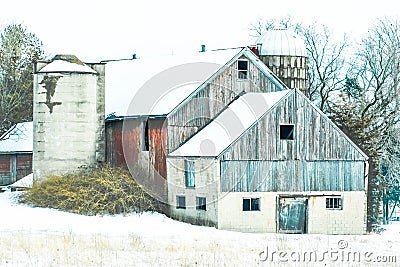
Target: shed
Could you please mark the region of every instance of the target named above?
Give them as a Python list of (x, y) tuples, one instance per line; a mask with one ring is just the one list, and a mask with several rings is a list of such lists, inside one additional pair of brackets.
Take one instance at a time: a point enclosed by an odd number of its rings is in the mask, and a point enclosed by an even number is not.
[(0, 185), (9, 185), (26, 176), (32, 172), (32, 160), (33, 138), (33, 122), (23, 122), (15, 125), (6, 132), (0, 137)]

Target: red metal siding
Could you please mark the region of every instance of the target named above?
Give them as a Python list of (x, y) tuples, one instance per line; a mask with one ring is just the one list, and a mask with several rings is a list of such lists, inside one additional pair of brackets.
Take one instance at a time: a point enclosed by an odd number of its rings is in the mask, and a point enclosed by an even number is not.
[(134, 119), (127, 119), (116, 121), (108, 121), (106, 124), (106, 161), (113, 166), (128, 168), (137, 181), (147, 188), (150, 192), (162, 201), (166, 201), (167, 197), (167, 185), (166, 180), (167, 176), (166, 159), (166, 149), (167, 131), (164, 118), (152, 118), (148, 119), (148, 129), (149, 151), (143, 151), (144, 143), (143, 131), (146, 129), (145, 125), (147, 118), (136, 118)]
[(117, 121), (113, 121), (107, 122), (106, 129), (106, 161), (113, 166), (124, 167), (134, 167), (139, 164), (142, 168), (150, 170), (152, 169), (155, 171), (151, 175), (159, 175), (165, 179), (166, 179), (166, 155), (165, 151), (167, 134), (165, 124), (164, 126), (165, 119), (155, 119), (149, 118), (148, 123), (149, 151), (142, 151), (142, 130), (144, 130), (142, 124), (146, 119), (140, 118), (135, 119), (128, 119)]

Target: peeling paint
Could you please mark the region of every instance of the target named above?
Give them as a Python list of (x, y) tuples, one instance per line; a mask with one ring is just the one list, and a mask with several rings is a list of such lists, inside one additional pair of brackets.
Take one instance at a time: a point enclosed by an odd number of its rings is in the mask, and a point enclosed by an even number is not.
[(47, 76), (47, 74), (39, 84), (43, 86), (42, 87), (46, 89), (46, 101), (45, 103), (49, 109), (49, 112), (52, 113), (53, 111), (53, 107), (57, 105), (61, 105), (63, 103), (59, 102), (51, 102), (51, 99), (54, 95), (56, 86), (58, 81), (61, 76)]

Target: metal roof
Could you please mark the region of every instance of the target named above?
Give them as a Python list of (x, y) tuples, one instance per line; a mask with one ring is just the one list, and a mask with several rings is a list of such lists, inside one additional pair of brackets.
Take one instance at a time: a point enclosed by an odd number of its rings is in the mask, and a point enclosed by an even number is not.
[(33, 122), (23, 122), (15, 125), (0, 137), (0, 154), (8, 154), (22, 152), (32, 152), (33, 148)]
[(237, 48), (224, 50), (201, 52), (190, 54), (162, 56), (147, 58), (140, 58), (131, 60), (111, 61), (106, 64), (106, 80), (105, 95), (106, 101), (105, 108), (106, 116), (113, 113), (116, 116), (160, 115), (168, 114), (195, 90), (244, 48)]
[(306, 47), (304, 42), (297, 34), (290, 30), (286, 29), (272, 29), (274, 30), (269, 30), (260, 36), (256, 43), (257, 45), (261, 44), (261, 48), (259, 52), (260, 55), (268, 55), (297, 56), (307, 56), (307, 52)]

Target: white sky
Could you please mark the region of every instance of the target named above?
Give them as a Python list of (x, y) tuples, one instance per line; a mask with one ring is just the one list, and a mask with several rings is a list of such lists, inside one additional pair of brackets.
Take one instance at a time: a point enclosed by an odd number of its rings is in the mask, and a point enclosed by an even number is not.
[(201, 44), (205, 44), (208, 49), (240, 46), (251, 43), (249, 26), (259, 18), (277, 18), (289, 15), (296, 21), (315, 21), (326, 24), (338, 32), (345, 32), (358, 36), (366, 31), (371, 21), (378, 16), (399, 17), (400, 3), (396, 0), (382, 0), (378, 1), (364, 0), (338, 0), (334, 1), (306, 0), (302, 1), (294, 0), (258, 0), (248, 1), (222, 0), (178, 1), (180, 0), (142, 1), (116, 0), (111, 1), (73, 0), (64, 1), (38, 0), (13, 0), (2, 3), (0, 11), (0, 26), (12, 23), (22, 23), (42, 40), (48, 54), (71, 53), (86, 61), (121, 58), (129, 58), (135, 52), (139, 57), (151, 54), (169, 54), (184, 50), (198, 51)]

